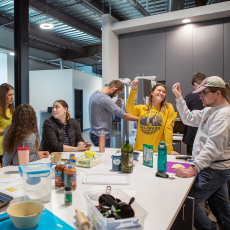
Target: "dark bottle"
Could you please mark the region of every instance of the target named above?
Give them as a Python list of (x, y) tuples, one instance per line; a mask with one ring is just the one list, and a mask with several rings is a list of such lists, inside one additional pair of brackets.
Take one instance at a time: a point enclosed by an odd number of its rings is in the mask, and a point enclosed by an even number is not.
[(129, 144), (129, 140), (126, 140), (126, 144), (121, 148), (121, 171), (126, 173), (130, 173), (133, 172), (133, 147)]

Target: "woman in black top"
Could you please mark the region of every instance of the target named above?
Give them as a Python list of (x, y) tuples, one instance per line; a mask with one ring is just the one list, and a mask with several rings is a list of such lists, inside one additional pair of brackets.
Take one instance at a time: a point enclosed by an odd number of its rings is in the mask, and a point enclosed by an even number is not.
[(42, 150), (52, 152), (58, 152), (83, 151), (88, 150), (92, 147), (88, 142), (84, 142), (81, 133), (80, 125), (76, 119), (70, 118), (70, 114), (67, 112), (68, 108), (68, 104), (63, 100), (59, 100), (54, 102), (52, 111), (53, 115), (50, 118), (46, 119), (43, 125), (42, 142)]

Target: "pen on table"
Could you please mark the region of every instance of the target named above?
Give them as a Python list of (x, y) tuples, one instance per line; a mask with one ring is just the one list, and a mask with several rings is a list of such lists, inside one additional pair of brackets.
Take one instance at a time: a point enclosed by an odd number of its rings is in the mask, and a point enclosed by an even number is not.
[(9, 218), (9, 216), (5, 216), (7, 217), (0, 218), (0, 221), (2, 221)]

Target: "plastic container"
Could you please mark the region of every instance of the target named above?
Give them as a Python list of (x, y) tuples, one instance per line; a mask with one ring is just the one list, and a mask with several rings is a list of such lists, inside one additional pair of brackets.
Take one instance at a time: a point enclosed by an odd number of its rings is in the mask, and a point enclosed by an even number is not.
[(22, 178), (23, 186), (24, 187), (23, 191), (25, 198), (25, 200), (31, 200), (41, 202), (47, 202), (51, 201), (52, 180), (52, 173), (53, 169), (51, 168), (49, 164), (43, 163), (39, 163), (37, 164), (33, 164), (23, 165), (19, 166), (19, 171)]
[[(90, 220), (93, 224), (96, 230), (121, 230), (130, 227), (130, 229), (142, 229), (144, 228), (144, 221), (147, 214), (146, 210), (139, 205), (135, 200), (131, 207), (133, 208), (135, 213), (135, 217), (126, 219), (116, 220), (113, 218), (106, 218), (102, 216), (100, 212), (96, 209), (95, 205), (98, 205), (98, 200), (99, 196), (105, 193), (104, 189), (99, 191), (89, 191), (84, 193), (85, 196), (87, 201), (87, 213)], [(127, 203), (129, 202), (131, 197), (126, 194), (126, 193), (119, 189), (112, 189), (110, 194), (116, 198), (118, 198)], [(140, 227), (138, 228), (138, 226), (142, 226)]]
[(100, 135), (98, 136), (99, 138), (99, 151), (100, 153), (104, 153), (105, 151), (105, 135)]
[(90, 168), (99, 164), (102, 162), (102, 154), (97, 154), (93, 156), (95, 157), (93, 158), (88, 158), (84, 156), (78, 158), (77, 161), (77, 166), (80, 167)]
[(167, 168), (167, 147), (164, 141), (161, 141), (158, 146), (158, 171), (161, 171), (166, 172)]

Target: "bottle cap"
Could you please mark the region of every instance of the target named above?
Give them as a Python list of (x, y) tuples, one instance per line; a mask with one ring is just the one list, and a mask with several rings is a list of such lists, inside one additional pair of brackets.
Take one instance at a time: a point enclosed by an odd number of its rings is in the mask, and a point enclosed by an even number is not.
[(70, 185), (68, 185), (64, 187), (65, 191), (72, 191), (72, 186)]
[(72, 164), (68, 164), (68, 168), (72, 168)]
[(65, 164), (65, 162), (56, 162), (56, 165), (61, 165)]

